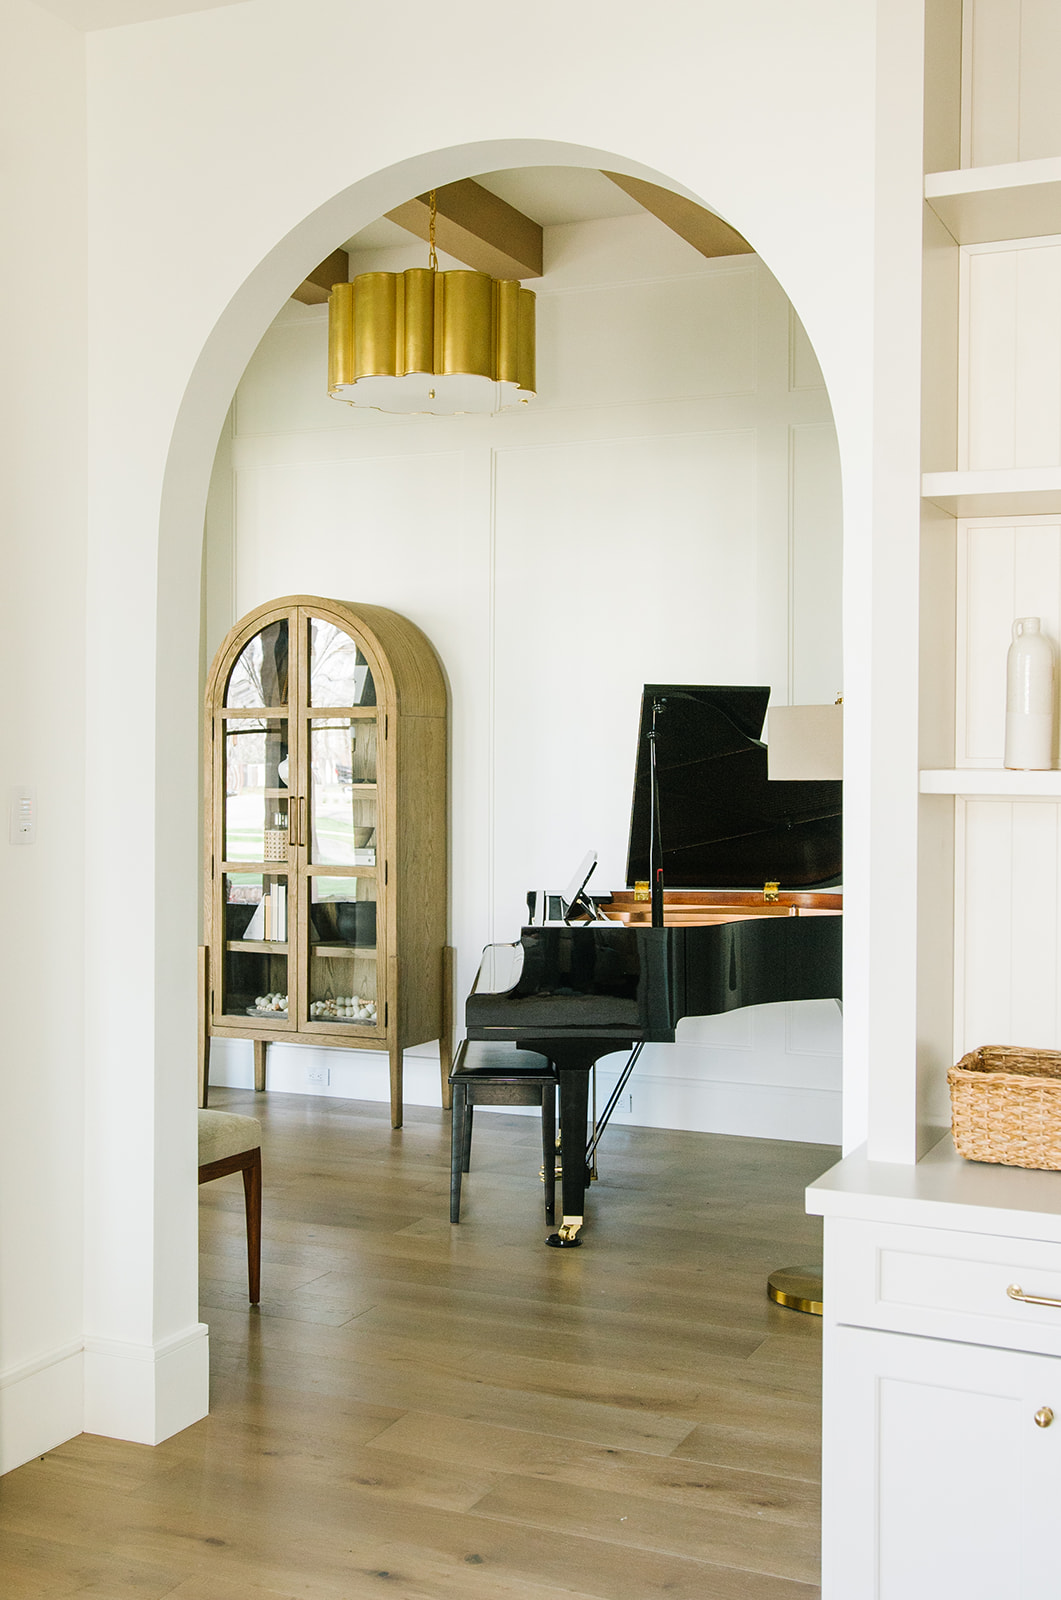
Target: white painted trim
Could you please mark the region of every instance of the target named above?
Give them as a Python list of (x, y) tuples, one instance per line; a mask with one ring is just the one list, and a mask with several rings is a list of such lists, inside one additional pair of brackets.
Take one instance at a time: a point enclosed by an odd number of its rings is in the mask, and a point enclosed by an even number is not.
[[(634, 1111), (615, 1113), (614, 1124), (827, 1144), (840, 1143), (841, 1089), (727, 1078), (653, 1074), (631, 1079)], [(268, 1047), (268, 1091), (389, 1104), (388, 1058), (385, 1053), (278, 1044)], [(437, 1048), (425, 1046), (405, 1052), (404, 1091), (405, 1104), (441, 1108)], [(213, 1038), (211, 1052), (211, 1085), (253, 1089), (253, 1062), (250, 1042)], [(614, 1070), (598, 1069), (598, 1105), (603, 1107), (618, 1075)], [(331, 1080), (328, 1085), (306, 1085), (306, 1070), (311, 1065), (327, 1064)], [(684, 1047), (700, 1053), (699, 1046)]]
[(84, 1431), (146, 1444), (156, 1444), (204, 1417), (208, 1411), (208, 1327), (198, 1322), (154, 1345), (87, 1337), (84, 1352)]
[(83, 1425), (83, 1345), (76, 1341), (11, 1369), (0, 1377), (0, 1474), (5, 1473), (54, 1448), (80, 1433)]
[(82, 1354), (85, 1345), (80, 1338), (39, 1357), (20, 1364), (0, 1374), (0, 1391), (50, 1369), (57, 1364)]

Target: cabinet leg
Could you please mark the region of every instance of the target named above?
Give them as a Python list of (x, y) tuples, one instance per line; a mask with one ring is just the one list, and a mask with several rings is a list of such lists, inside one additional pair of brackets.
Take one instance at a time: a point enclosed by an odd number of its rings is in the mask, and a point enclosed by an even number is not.
[(454, 1014), (455, 950), (447, 945), (442, 952), (442, 988), (440, 1048), (441, 1092), (443, 1110), (450, 1110), (452, 1103), (452, 1092), (449, 1080), (453, 1060)]
[(254, 1059), (254, 1085), (256, 1092), (264, 1092), (266, 1088), (266, 1056), (268, 1041), (256, 1039), (253, 1041)]
[(391, 1114), (392, 1127), (396, 1129), (402, 1127), (403, 1113), (403, 1051), (397, 1039), (392, 1038), (389, 1048), (390, 1080)]

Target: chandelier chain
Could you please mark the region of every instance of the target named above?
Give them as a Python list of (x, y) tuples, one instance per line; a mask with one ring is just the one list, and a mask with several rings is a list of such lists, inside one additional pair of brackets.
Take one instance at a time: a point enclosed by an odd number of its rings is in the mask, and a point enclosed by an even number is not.
[(437, 272), (438, 266), (436, 243), (436, 189), (431, 189), (429, 196), (429, 269)]

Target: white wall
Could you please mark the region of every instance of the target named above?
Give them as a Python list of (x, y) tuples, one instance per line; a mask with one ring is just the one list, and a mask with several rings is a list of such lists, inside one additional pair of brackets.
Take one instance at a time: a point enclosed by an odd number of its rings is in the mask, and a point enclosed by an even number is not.
[[(538, 282), (539, 396), (530, 409), (499, 418), (393, 418), (338, 405), (325, 394), (327, 310), (289, 303), (257, 350), (237, 391), (233, 438), (223, 441), (233, 489), (225, 498), (219, 470), (208, 525), (208, 617), (217, 641), (236, 616), (282, 593), (307, 592), (390, 606), (411, 616), (437, 645), (453, 698), (451, 939), (458, 951), (458, 1006), (469, 989), (484, 943), (517, 937), (528, 887), (563, 884), (589, 846), (600, 852), (595, 882), (604, 890), (626, 883), (627, 832), (641, 688), (646, 681), (769, 683), (777, 700), (831, 701), (842, 685), (840, 482), (834, 430), (820, 372), (802, 327), (775, 281), (754, 255), (707, 261), (648, 214), (545, 229), (546, 273)], [(840, 1016), (829, 1002), (685, 1022), (679, 1043), (645, 1051), (625, 1121), (835, 1142), (840, 1136)], [(387, 1098), (387, 1057), (328, 1051), (332, 1093)], [(280, 1046), (270, 1049), (270, 1082), (302, 1090), (312, 1051)], [(212, 1080), (251, 1083), (250, 1044), (216, 1041)], [(438, 1077), (422, 1050), (410, 1077), (410, 1097), (438, 1104)], [(424, 256), (419, 245), (399, 256), (356, 259), (351, 270), (399, 270)], [(236, 609), (230, 617), (210, 602), (216, 586)]]
[[(4, 457), (0, 480), (5, 615), (0, 633), (0, 673), (5, 686), (0, 776), (4, 820), (0, 856), (0, 946), (6, 1003), (0, 1113), (0, 1471), (56, 1444), (81, 1427), (82, 1269), (81, 1265), (84, 795), (84, 763), (85, 307), (84, 45), (80, 34), (22, 0), (0, 3), (0, 176), (4, 241), (0, 256), (0, 432)], [(38, 813), (35, 844), (9, 845), (7, 816), (13, 787), (35, 787)]]
[[(910, 796), (916, 796), (916, 665), (895, 661), (894, 638), (916, 636), (917, 338), (920, 231), (920, 0), (756, 0), (663, 0), (650, 13), (600, 0), (541, 0), (517, 45), (498, 10), (478, 0), (369, 9), (339, 0), (264, 0), (91, 35), (88, 41), (88, 313), (82, 320), (76, 262), (80, 214), (77, 43), (24, 0), (3, 0), (6, 102), (18, 120), (9, 143), (27, 180), (6, 220), (25, 223), (23, 242), (7, 251), (1, 315), (16, 375), (47, 371), (48, 391), (21, 381), (0, 481), (19, 486), (37, 550), (21, 552), (10, 587), (18, 664), (36, 637), (32, 611), (44, 571), (76, 633), (80, 497), (66, 475), (81, 446), (57, 372), (78, 359), (85, 329), (90, 358), (85, 728), (75, 696), (66, 733), (74, 747), (85, 734), (84, 837), (92, 935), (85, 953), (85, 1243), (86, 1421), (99, 1431), (152, 1440), (194, 1419), (206, 1403), (205, 1343), (196, 1321), (194, 1133), (197, 697), (201, 540), (211, 461), (239, 375), (293, 286), (342, 239), (412, 194), (476, 170), (567, 162), (663, 179), (714, 205), (750, 238), (795, 303), (821, 361), (835, 413), (844, 490), (848, 819), (844, 1108), (849, 1143), (863, 1136), (874, 1099), (888, 1159), (909, 1160), (914, 1005), (908, 911), (916, 885)], [(0, 1136), (16, 1207), (5, 1205), (3, 1245), (17, 1263), (0, 1373), (47, 1361), (76, 1320), (76, 1263), (66, 1272), (76, 1161), (78, 960), (56, 1008), (54, 967), (35, 931), (41, 905), (65, 893), (74, 844), (37, 893), (24, 883), (13, 900), (20, 1021), (9, 1023), (12, 1053), (45, 1063), (34, 1085), (21, 1073), (9, 1093), (20, 1112)], [(35, 1300), (31, 1273), (55, 1246), (58, 1271)], [(46, 785), (67, 818), (77, 781)], [(31, 1192), (41, 1213), (25, 1233), (14, 1219)], [(42, 267), (59, 260), (60, 289), (45, 295)]]

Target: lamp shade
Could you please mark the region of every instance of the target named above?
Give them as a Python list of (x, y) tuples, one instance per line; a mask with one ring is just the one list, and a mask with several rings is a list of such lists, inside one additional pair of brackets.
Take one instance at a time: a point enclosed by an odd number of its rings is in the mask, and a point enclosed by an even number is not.
[(399, 273), (371, 272), (334, 286), (329, 301), (329, 394), (334, 398), (388, 412), (441, 414), (493, 413), (529, 402), (535, 391), (535, 295), (516, 280), (496, 280), (483, 273), (461, 270), (440, 271), (429, 266)]
[(843, 704), (830, 705), (772, 706), (768, 713), (768, 779), (773, 780), (837, 780), (843, 777)]

